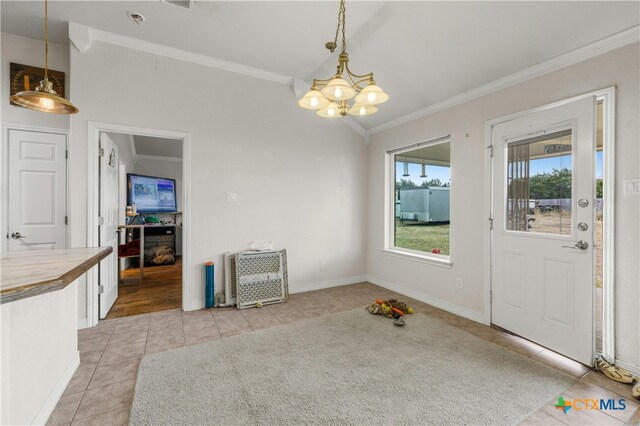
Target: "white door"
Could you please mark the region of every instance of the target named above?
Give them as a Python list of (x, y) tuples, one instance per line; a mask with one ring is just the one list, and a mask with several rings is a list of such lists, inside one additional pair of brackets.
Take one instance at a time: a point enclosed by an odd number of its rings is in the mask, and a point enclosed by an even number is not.
[(9, 251), (41, 249), (56, 249), (66, 248), (66, 135), (34, 131), (8, 130), (8, 209), (7, 234)]
[(593, 363), (593, 321), (594, 261), (593, 240), (595, 187), (594, 182), (595, 98), (588, 97), (528, 115), (494, 126), (492, 132), (493, 168), (492, 301), (492, 320), (494, 324), (588, 365)]
[(119, 224), (119, 188), (118, 183), (119, 167), (118, 146), (104, 133), (100, 133), (100, 152), (99, 171), (100, 175), (99, 182), (100, 191), (99, 206), (99, 214), (101, 221), (99, 228), (99, 246), (113, 246), (113, 253), (100, 263), (100, 285), (102, 286), (100, 296), (100, 318), (105, 318), (118, 296), (118, 278), (117, 263), (118, 241), (117, 228)]

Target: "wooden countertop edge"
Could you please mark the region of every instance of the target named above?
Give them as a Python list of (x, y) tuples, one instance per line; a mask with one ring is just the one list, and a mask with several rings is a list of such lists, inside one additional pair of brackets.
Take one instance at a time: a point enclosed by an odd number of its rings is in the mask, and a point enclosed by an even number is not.
[(27, 285), (3, 290), (0, 290), (0, 304), (7, 303), (39, 295), (44, 294), (63, 289), (96, 265), (114, 251), (112, 247), (104, 247), (104, 249), (71, 269), (57, 278)]

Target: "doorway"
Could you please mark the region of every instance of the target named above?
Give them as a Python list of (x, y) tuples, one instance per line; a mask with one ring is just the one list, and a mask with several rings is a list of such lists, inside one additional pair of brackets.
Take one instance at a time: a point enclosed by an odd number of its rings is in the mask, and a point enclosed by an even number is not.
[(187, 159), (188, 135), (175, 132), (133, 128), (124, 126), (90, 123), (91, 142), (88, 157), (98, 158), (89, 171), (90, 184), (93, 188), (89, 192), (89, 205), (98, 218), (96, 226), (89, 226), (89, 245), (112, 245), (114, 254), (101, 265), (98, 273), (88, 277), (88, 289), (92, 288), (92, 280), (97, 291), (90, 291), (87, 298), (87, 309), (90, 326), (97, 324), (98, 319), (109, 319), (188, 307), (184, 295), (185, 269), (182, 265), (187, 264), (187, 222), (182, 216), (187, 209), (187, 180), (185, 163)]
[[(491, 323), (588, 365), (593, 365), (596, 348), (596, 329), (602, 329), (602, 323), (612, 325), (603, 313), (602, 297), (598, 297), (597, 287), (605, 284), (605, 293), (612, 295), (611, 283), (601, 276), (612, 266), (602, 261), (603, 248), (606, 257), (608, 247), (601, 237), (603, 229), (612, 229), (612, 224), (602, 223), (602, 199), (598, 199), (597, 178), (603, 178), (602, 167), (596, 169), (597, 161), (602, 160), (603, 140), (598, 141), (597, 123), (602, 134), (603, 102), (594, 96), (585, 96), (498, 121), (492, 126), (490, 147), (493, 152), (491, 164), (491, 215), (492, 221), (489, 295)], [(600, 252), (596, 262), (596, 251)]]

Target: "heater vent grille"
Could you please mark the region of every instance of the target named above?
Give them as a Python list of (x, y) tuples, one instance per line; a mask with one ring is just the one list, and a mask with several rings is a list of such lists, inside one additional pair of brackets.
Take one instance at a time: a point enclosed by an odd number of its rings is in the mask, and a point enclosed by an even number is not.
[(159, 0), (163, 3), (164, 3), (186, 10), (191, 10), (193, 7), (194, 0)]
[(227, 305), (237, 305), (239, 309), (254, 307), (259, 302), (264, 305), (274, 303), (278, 303), (286, 301), (288, 297), (288, 282), (286, 256), (286, 250), (278, 251), (229, 253), (225, 254), (225, 296)]

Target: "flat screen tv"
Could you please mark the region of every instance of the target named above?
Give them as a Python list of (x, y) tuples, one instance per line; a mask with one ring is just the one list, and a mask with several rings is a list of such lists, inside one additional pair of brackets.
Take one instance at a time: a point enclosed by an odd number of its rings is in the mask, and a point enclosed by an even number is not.
[(177, 212), (176, 184), (174, 179), (134, 174), (128, 173), (128, 205), (135, 204), (137, 213), (158, 213)]

